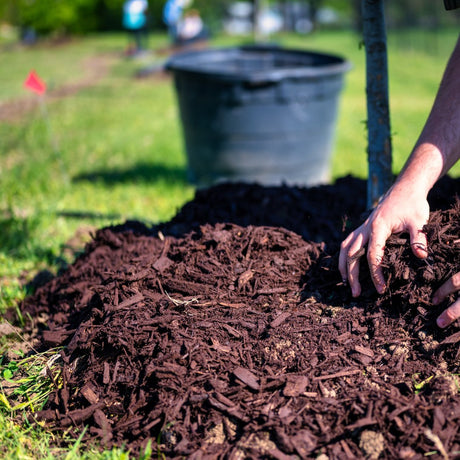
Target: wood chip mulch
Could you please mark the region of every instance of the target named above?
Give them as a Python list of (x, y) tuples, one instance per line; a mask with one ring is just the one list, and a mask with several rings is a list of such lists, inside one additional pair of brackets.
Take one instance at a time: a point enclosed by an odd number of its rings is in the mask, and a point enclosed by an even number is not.
[(44, 349), (64, 345), (61, 384), (52, 394), (46, 407), (35, 416), (58, 431), (80, 429), (87, 424), (86, 439), (96, 439), (103, 447), (124, 446), (137, 455), (150, 439), (165, 458), (276, 458), (399, 458), (403, 459), (452, 458), (460, 455), (459, 324), (440, 331), (434, 320), (447, 303), (435, 308), (429, 301), (435, 289), (459, 269), (460, 204), (454, 198), (460, 180), (445, 178), (430, 195), (432, 214), (426, 230), (430, 243), (430, 255), (424, 262), (413, 257), (406, 237), (391, 237), (384, 262), (389, 283), (388, 293), (378, 298), (363, 271), (364, 296), (353, 300), (337, 272), (337, 251), (341, 240), (363, 217), (366, 182), (346, 177), (335, 184), (308, 189), (227, 184), (201, 191), (170, 222), (150, 228), (137, 221), (98, 230), (82, 255), (69, 268), (40, 288), (20, 305), (23, 315), (31, 314)]

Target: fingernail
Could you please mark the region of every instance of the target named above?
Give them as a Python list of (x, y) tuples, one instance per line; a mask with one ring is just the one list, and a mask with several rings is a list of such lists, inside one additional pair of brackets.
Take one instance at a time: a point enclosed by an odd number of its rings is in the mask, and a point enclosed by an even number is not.
[(421, 243), (415, 243), (414, 246), (416, 249), (422, 251), (427, 252), (427, 249), (425, 245)]
[(377, 289), (377, 291), (379, 294), (383, 294), (385, 292), (386, 288), (385, 284), (381, 285), (379, 285)]
[(446, 320), (444, 318), (440, 317), (439, 316), (437, 320), (437, 324), (440, 328), (444, 328), (448, 325)]

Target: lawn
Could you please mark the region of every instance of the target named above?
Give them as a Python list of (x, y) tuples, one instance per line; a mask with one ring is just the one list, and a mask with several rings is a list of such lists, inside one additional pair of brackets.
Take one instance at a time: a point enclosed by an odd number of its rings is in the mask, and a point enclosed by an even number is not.
[[(58, 44), (41, 44), (29, 49), (11, 44), (0, 49), (0, 245), (0, 315), (28, 294), (25, 285), (37, 272), (45, 269), (55, 273), (73, 261), (94, 229), (132, 219), (153, 223), (170, 219), (184, 203), (193, 197), (194, 189), (186, 180), (186, 163), (173, 86), (170, 79), (163, 76), (137, 79), (132, 76), (142, 67), (164, 59), (163, 55), (151, 55), (135, 60), (125, 58), (126, 36), (117, 34), (85, 37)], [(389, 43), (390, 103), (392, 120), (394, 172), (400, 169), (416, 140), (430, 109), (444, 68), (459, 32), (451, 31), (390, 33)], [(352, 64), (341, 99), (332, 172), (334, 178), (350, 174), (366, 178), (365, 79), (364, 51), (359, 36), (351, 32), (327, 31), (304, 37), (289, 35), (276, 37), (276, 41), (286, 46), (331, 52), (345, 56)], [(96, 454), (51, 450), (51, 434), (30, 428), (22, 429), (16, 424), (12, 413), (5, 409), (0, 415), (0, 455), (6, 458), (81, 458), (82, 454), (94, 458)], [(44, 105), (36, 104), (36, 96), (23, 90), (22, 84), (30, 69), (35, 69), (48, 84), (49, 92)], [(167, 36), (155, 35), (150, 38), (150, 49), (159, 49), (167, 46)], [(219, 37), (213, 42), (217, 46), (239, 43), (235, 38)], [(103, 454), (103, 458), (123, 458), (122, 450)], [(1, 337), (3, 349), (11, 343), (11, 338)], [(460, 175), (460, 164), (451, 170), (454, 176)]]

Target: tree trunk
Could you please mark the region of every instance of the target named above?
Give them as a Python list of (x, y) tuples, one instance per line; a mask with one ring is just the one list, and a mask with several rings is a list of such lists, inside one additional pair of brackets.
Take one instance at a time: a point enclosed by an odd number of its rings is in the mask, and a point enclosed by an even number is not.
[(387, 48), (384, 15), (384, 0), (362, 0), (363, 30), (366, 53), (366, 77), (368, 148), (368, 168), (367, 203), (369, 210), (377, 204), (380, 197), (385, 193), (392, 183), (392, 157), (388, 89), (387, 52)]
[(254, 42), (257, 43), (264, 41), (263, 33), (260, 29), (260, 16), (265, 5), (265, 0), (253, 0), (253, 28)]

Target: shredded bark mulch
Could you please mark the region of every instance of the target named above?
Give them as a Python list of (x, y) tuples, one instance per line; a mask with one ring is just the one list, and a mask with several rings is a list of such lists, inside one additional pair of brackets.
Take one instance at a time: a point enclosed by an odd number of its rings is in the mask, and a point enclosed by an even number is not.
[(415, 259), (403, 234), (388, 241), (384, 264), (389, 287), (385, 296), (377, 297), (363, 269), (364, 296), (352, 299), (337, 270), (337, 252), (342, 238), (364, 218), (365, 182), (347, 176), (333, 185), (305, 188), (225, 184), (197, 192), (196, 199), (186, 204), (170, 222), (150, 228), (137, 221), (99, 230), (77, 261), (23, 302), (20, 310), (34, 319), (44, 349), (64, 345), (62, 384), (53, 392), (45, 409), (35, 416), (57, 430), (76, 430), (88, 424), (87, 439), (95, 438), (106, 448), (123, 445), (138, 454), (150, 438), (163, 456), (170, 458), (323, 458), (450, 458), (460, 455), (460, 399), (458, 374), (460, 370), (460, 330), (457, 323), (443, 331), (436, 327), (435, 318), (449, 302), (435, 308), (430, 302), (434, 290), (459, 269), (460, 202), (454, 200), (460, 180), (444, 178), (430, 196), (432, 215), (425, 230), (431, 244), (428, 260)]

